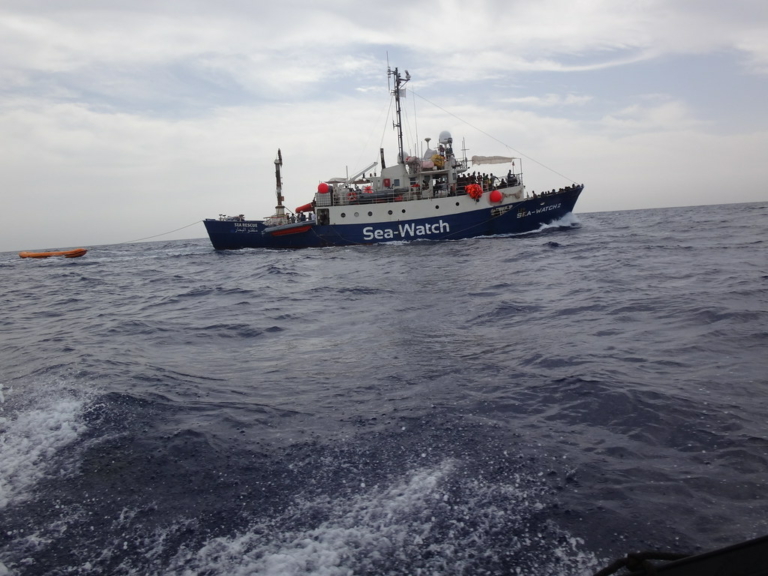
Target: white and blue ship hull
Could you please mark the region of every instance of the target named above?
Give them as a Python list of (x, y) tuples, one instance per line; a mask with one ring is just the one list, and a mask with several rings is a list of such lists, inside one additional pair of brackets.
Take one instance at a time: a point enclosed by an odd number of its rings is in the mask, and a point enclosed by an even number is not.
[(204, 222), (214, 248), (219, 250), (250, 248), (297, 248), (358, 245), (419, 240), (456, 240), (473, 237), (523, 233), (534, 231), (571, 213), (583, 188), (580, 184), (555, 193), (518, 200), (511, 196), (497, 204), (491, 203), (487, 192), (478, 201), (462, 195), (407, 202), (390, 202), (374, 204), (351, 204), (329, 207), (327, 221), (319, 220), (299, 222), (278, 226), (268, 226), (264, 220), (242, 220), (238, 221), (209, 219)]

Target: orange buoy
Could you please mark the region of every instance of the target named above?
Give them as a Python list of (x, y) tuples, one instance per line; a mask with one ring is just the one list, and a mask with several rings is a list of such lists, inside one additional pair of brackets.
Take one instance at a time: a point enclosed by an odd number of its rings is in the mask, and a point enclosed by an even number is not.
[(80, 248), (66, 251), (38, 252), (33, 252), (23, 251), (18, 254), (22, 258), (41, 258), (56, 257), (56, 256), (68, 258), (75, 258), (83, 256), (87, 253), (87, 249)]
[(494, 190), (490, 193), (489, 198), (490, 202), (494, 203), (498, 203), (502, 201), (503, 197), (502, 193), (498, 190)]

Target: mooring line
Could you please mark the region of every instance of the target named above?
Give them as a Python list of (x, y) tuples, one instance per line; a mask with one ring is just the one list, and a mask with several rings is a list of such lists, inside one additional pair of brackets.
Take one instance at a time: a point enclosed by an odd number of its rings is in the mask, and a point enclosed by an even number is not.
[(201, 222), (204, 220), (197, 220), (197, 221), (177, 229), (168, 232), (134, 240), (123, 242), (123, 244), (133, 243), (142, 241), (163, 236), (188, 228)]

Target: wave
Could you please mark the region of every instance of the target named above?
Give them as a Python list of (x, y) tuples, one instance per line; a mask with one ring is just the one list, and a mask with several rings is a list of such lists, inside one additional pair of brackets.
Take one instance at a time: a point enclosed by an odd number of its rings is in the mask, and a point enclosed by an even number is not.
[[(0, 510), (29, 498), (38, 480), (55, 471), (52, 463), (56, 455), (79, 438), (87, 428), (83, 418), (88, 399), (86, 395), (62, 389), (61, 382), (40, 386), (29, 395), (29, 388), (19, 385), (7, 393), (8, 402), (0, 384), (0, 401), (3, 405), (0, 420), (2, 439), (0, 446)], [(28, 394), (19, 401), (16, 397), (23, 393)]]
[(541, 524), (537, 518), (542, 507), (541, 494), (518, 476), (505, 484), (491, 484), (475, 477), (455, 461), (446, 460), (436, 466), (413, 470), (390, 485), (367, 487), (364, 480), (360, 481), (361, 492), (352, 497), (322, 497), (301, 500), (277, 518), (253, 525), (246, 531), (230, 537), (213, 538), (196, 551), (182, 550), (171, 562), (170, 571), (213, 575), (248, 574), (284, 576), (302, 575), (345, 576), (352, 574), (440, 574), (508, 573), (514, 570), (528, 574), (591, 574), (598, 564), (597, 557), (582, 549), (583, 542), (549, 524)]

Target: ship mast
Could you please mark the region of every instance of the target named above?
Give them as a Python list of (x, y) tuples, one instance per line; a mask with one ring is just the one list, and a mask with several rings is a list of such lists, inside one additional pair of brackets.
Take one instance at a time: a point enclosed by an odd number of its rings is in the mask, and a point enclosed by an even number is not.
[(278, 148), (277, 157), (274, 162), (275, 164), (276, 188), (277, 204), (275, 208), (276, 212), (276, 216), (281, 217), (285, 215), (284, 209), (282, 202), (284, 199), (282, 195), (282, 182), (281, 175), (282, 159), (281, 150)]
[(401, 111), (401, 105), (400, 101), (401, 95), (401, 87), (405, 85), (410, 79), (409, 71), (405, 70), (405, 78), (403, 79), (399, 73), (398, 68), (395, 68), (394, 71), (388, 68), (388, 76), (394, 76), (394, 93), (396, 105), (396, 115), (397, 119), (393, 127), (397, 129), (398, 135), (398, 164), (404, 164), (404, 154), (402, 128)]

